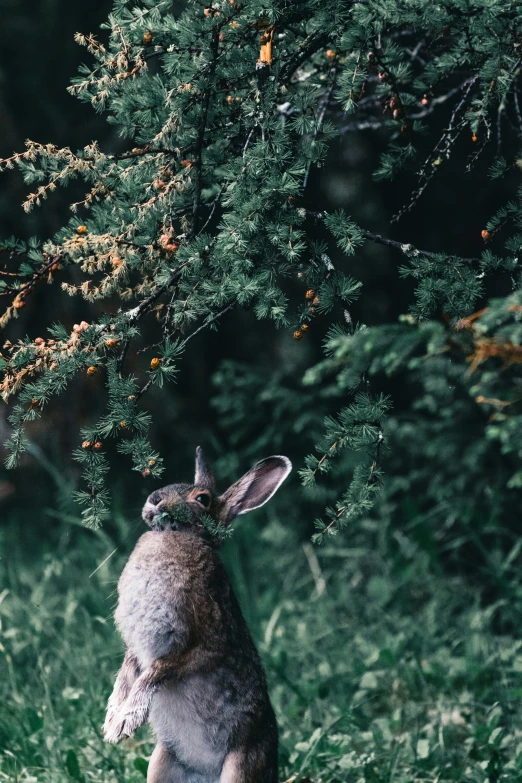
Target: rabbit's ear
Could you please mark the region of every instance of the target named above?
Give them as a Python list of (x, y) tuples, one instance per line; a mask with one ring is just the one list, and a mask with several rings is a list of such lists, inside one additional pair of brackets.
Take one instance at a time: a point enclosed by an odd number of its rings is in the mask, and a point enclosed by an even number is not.
[(220, 516), (223, 522), (229, 523), (237, 516), (262, 506), (272, 497), (291, 471), (292, 465), (289, 459), (284, 456), (272, 456), (258, 462), (245, 474), (225, 491), (217, 500), (221, 508)]
[(213, 490), (215, 486), (215, 481), (214, 474), (210, 466), (204, 456), (202, 449), (198, 446), (196, 449), (195, 470), (194, 486)]

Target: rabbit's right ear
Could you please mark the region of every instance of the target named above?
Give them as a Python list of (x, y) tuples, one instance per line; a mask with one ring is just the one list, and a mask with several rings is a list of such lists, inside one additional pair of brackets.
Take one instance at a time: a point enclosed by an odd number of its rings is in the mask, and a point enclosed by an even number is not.
[(278, 455), (269, 457), (258, 462), (243, 476), (226, 490), (216, 501), (220, 509), (219, 515), (223, 523), (229, 524), (238, 515), (246, 513), (263, 505), (273, 496), (292, 469), (292, 464), (287, 457)]

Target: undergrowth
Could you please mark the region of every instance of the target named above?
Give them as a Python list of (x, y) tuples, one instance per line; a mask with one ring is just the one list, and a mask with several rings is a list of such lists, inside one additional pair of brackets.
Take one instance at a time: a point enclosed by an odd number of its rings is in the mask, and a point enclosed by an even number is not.
[[(446, 780), (479, 783), (519, 780), (522, 773), (522, 641), (494, 632), (499, 603), (481, 607), (479, 596), (459, 577), (437, 576), (419, 554), (408, 568), (391, 570), (382, 548), (383, 533), (367, 520), (368, 549), (329, 546), (319, 549), (300, 543), (293, 529), (272, 516), (261, 530), (262, 514), (242, 522), (222, 553), (264, 661), (281, 734), (281, 780), (430, 783)], [(140, 528), (121, 518), (109, 532), (82, 530), (73, 518), (63, 518), (60, 543), (33, 553), (37, 547), (21, 546), (14, 518), (2, 532), (0, 611), (0, 780), (46, 783), (78, 781), (104, 783), (138, 783), (144, 780), (153, 740), (147, 728), (115, 747), (103, 743), (100, 728), (112, 682), (122, 657), (122, 646), (112, 622), (118, 574)]]

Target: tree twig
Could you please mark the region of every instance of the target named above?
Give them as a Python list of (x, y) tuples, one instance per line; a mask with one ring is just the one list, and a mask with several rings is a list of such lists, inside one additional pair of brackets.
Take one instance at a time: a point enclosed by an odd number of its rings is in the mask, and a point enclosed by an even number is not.
[[(332, 80), (331, 83), (323, 96), (319, 105), (319, 115), (313, 135), (315, 139), (319, 133), (323, 123), (331, 96), (336, 82), (337, 69), (335, 67), (331, 69)], [(306, 188), (311, 168), (311, 162), (309, 160), (303, 180), (302, 188), (303, 192)]]
[[(186, 338), (181, 343), (180, 348), (183, 347), (200, 332), (205, 329), (229, 311), (236, 307), (236, 303), (231, 303), (217, 314), (200, 326)], [(136, 396), (137, 401), (146, 393), (153, 383), (153, 379), (151, 377), (138, 393)]]
[[(363, 229), (360, 230), (366, 239), (379, 244), (391, 247), (400, 251), (404, 254), (409, 256), (414, 255), (428, 257), (435, 257), (439, 255), (453, 255), (446, 253), (439, 253), (432, 251), (428, 251), (417, 248), (409, 243), (403, 243)], [(479, 259), (477, 258), (454, 256), (464, 262), (469, 264), (478, 263)]]
[(200, 332), (209, 326), (229, 311), (236, 307), (236, 303), (231, 303), (226, 307), (211, 318), (199, 327), (186, 338), (182, 342), (182, 346), (184, 346)]
[[(205, 92), (199, 125), (196, 146), (196, 150), (194, 166), (195, 178), (193, 203), (192, 212), (192, 221), (191, 236), (194, 236), (197, 231), (197, 226), (200, 206), (202, 185), (202, 154), (207, 120), (210, 103), (211, 91), (209, 83)], [(212, 32), (212, 39), (211, 48), (212, 58), (209, 71), (209, 81), (212, 82), (215, 73), (219, 44), (219, 27), (215, 26)]]
[[(450, 256), (457, 258), (461, 261), (471, 264), (480, 262), (478, 258), (468, 257), (462, 257), (455, 254), (424, 250), (416, 247), (410, 243), (404, 243), (361, 228), (361, 234), (367, 239), (378, 244), (391, 247), (409, 256), (421, 256), (434, 258), (441, 255)], [(307, 209), (299, 208), (303, 210), (308, 216), (320, 219), (326, 216), (327, 212), (319, 212)]]
[(299, 52), (289, 59), (286, 65), (282, 70), (279, 81), (283, 82), (291, 77), (294, 72), (310, 57), (323, 46), (328, 42), (328, 36), (326, 33), (314, 33), (303, 43)]

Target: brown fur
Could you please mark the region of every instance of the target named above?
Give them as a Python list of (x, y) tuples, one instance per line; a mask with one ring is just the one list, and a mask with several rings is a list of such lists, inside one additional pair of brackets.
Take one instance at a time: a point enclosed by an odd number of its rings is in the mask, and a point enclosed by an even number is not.
[(116, 620), (128, 649), (109, 702), (104, 731), (107, 741), (116, 741), (131, 734), (149, 718), (159, 741), (152, 758), (148, 781), (154, 783), (277, 783), (277, 727), (268, 695), (263, 669), (213, 540), (200, 520), (203, 512), (229, 524), (234, 517), (268, 501), (291, 469), (285, 457), (272, 457), (260, 462), (221, 496), (215, 495), (212, 472), (198, 449), (195, 485), (171, 485), (150, 495), (142, 516), (154, 530), (141, 536), (119, 580)]

